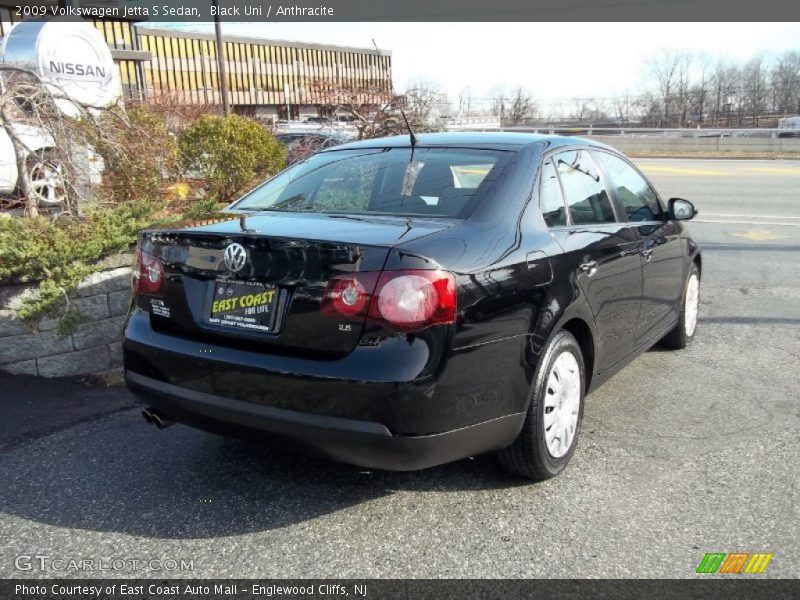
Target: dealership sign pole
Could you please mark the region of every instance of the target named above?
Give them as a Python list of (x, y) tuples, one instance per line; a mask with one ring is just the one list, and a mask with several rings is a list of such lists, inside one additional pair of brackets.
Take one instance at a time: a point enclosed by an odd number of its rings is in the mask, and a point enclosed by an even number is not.
[[(219, 86), (221, 95), (223, 114), (226, 116), (230, 114), (230, 107), (228, 95), (227, 81), (225, 61), (223, 54), (224, 48), (222, 37), (220, 19), (218, 15), (219, 11), (215, 9), (214, 14), (215, 36), (219, 81)], [(218, 9), (218, 0), (213, 0), (212, 5)]]

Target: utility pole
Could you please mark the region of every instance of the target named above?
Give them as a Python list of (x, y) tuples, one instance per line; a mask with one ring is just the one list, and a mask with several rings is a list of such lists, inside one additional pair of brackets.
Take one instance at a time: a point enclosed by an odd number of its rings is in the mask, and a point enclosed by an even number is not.
[[(223, 113), (227, 117), (230, 113), (230, 107), (228, 93), (225, 59), (223, 55), (224, 50), (223, 46), (220, 20), (218, 15), (219, 11), (215, 10), (214, 20), (215, 28), (215, 38), (217, 59), (219, 87), (222, 101)], [(212, 0), (212, 6), (218, 10), (218, 0)]]

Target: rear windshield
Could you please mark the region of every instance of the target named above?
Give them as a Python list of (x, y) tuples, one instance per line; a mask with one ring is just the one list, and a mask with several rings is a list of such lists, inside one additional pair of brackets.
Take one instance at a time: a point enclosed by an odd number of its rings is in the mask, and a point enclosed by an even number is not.
[(511, 156), (511, 152), (475, 149), (449, 148), (417, 148), (412, 155), (409, 147), (408, 148), (345, 150), (317, 154), (283, 172), (248, 194), (230, 207), (238, 210), (302, 212), (394, 214), (406, 216), (419, 215), (464, 218), (469, 215), (494, 184)]

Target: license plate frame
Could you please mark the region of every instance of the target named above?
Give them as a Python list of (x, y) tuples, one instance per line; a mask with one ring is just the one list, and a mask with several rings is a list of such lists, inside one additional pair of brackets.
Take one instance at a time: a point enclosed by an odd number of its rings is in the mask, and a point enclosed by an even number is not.
[(206, 322), (212, 326), (255, 333), (274, 333), (279, 295), (279, 287), (267, 283), (227, 279), (217, 279), (214, 284), (210, 302), (206, 310)]

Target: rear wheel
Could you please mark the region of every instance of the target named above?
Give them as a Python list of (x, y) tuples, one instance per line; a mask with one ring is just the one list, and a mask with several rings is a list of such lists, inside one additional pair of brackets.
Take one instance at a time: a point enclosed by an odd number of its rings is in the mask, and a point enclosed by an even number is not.
[(672, 349), (682, 349), (689, 345), (693, 340), (696, 332), (699, 309), (699, 295), (700, 275), (696, 264), (692, 264), (684, 288), (683, 299), (678, 322), (674, 328), (661, 340), (661, 346)]
[(517, 439), (508, 447), (500, 451), (498, 455), (501, 465), (510, 472), (532, 480), (544, 480), (559, 474), (566, 466), (574, 451), (582, 420), (585, 385), (584, 363), (580, 348), (574, 337), (568, 331), (560, 331), (553, 338), (543, 356), (532, 387), (532, 393), (524, 425)]

